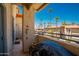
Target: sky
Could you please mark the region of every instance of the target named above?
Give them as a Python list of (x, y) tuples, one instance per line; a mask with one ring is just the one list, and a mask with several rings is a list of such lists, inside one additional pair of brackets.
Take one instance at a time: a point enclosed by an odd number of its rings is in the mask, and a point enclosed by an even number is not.
[[(55, 17), (58, 16), (59, 18), (58, 22), (58, 26), (60, 26), (63, 21), (64, 23), (64, 21), (69, 24), (73, 23), (73, 22), (77, 24), (79, 24), (79, 3), (49, 3), (45, 8), (39, 11), (34, 14), (34, 18), (35, 28), (38, 27), (39, 23), (40, 25), (40, 20), (42, 20), (42, 23), (47, 23), (51, 21), (52, 22), (52, 26), (53, 26), (57, 25), (55, 24), (56, 22), (55, 21)], [(22, 15), (22, 6), (19, 6), (20, 12)], [(48, 13), (48, 9), (52, 9), (52, 12), (50, 13)], [(49, 18), (50, 15), (50, 20)]]
[(20, 5), (18, 5), (19, 11), (21, 15), (22, 13), (22, 8), (24, 8)]
[[(38, 26), (40, 23), (40, 18), (42, 21), (42, 23), (46, 23), (51, 21), (53, 23), (52, 26), (53, 26), (57, 25), (55, 24), (56, 22), (55, 21), (55, 17), (59, 17), (58, 24), (59, 27), (63, 21), (64, 23), (64, 21), (69, 24), (73, 23), (73, 22), (77, 24), (79, 24), (79, 4), (75, 3), (51, 3), (49, 4), (42, 10), (38, 12), (36, 12), (34, 17), (35, 19), (34, 18), (35, 22), (35, 27), (39, 27)], [(52, 12), (50, 13), (48, 13), (48, 9), (52, 9)], [(49, 15), (51, 17), (49, 20)]]

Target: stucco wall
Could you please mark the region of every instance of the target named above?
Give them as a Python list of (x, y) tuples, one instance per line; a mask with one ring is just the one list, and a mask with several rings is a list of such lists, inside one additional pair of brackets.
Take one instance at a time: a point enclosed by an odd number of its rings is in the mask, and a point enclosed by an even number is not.
[(12, 16), (13, 28), (12, 27), (13, 31), (13, 40), (15, 43), (16, 35), (16, 11), (15, 13), (16, 9), (17, 6), (13, 4), (12, 7)]
[(12, 43), (12, 5), (10, 4), (4, 4), (4, 5), (6, 8), (6, 13), (4, 14), (6, 14), (5, 18), (6, 16), (5, 23), (5, 27), (6, 31), (5, 36), (6, 34), (7, 47), (7, 49), (8, 55), (11, 51), (13, 46)]
[(29, 49), (30, 45), (31, 45), (34, 38), (34, 10), (30, 9), (31, 10), (27, 10), (27, 9), (24, 5), (23, 10), (23, 48), (24, 52), (27, 52)]
[(22, 17), (16, 17), (16, 37), (21, 39), (22, 37)]
[[(13, 11), (16, 11), (16, 5), (10, 4), (11, 3), (6, 3), (4, 4), (3, 4), (5, 8), (5, 15), (4, 22), (4, 26), (5, 30), (4, 28), (5, 32), (4, 30), (5, 36), (5, 41), (8, 43), (5, 43), (6, 47), (5, 47), (7, 51), (7, 53), (5, 54), (10, 55), (12, 53), (13, 45), (13, 34), (12, 36), (13, 32), (12, 34), (13, 29), (12, 31), (13, 26), (12, 28), (13, 20), (14, 19), (15, 20), (16, 12)], [(16, 21), (14, 21), (14, 22), (15, 22)]]

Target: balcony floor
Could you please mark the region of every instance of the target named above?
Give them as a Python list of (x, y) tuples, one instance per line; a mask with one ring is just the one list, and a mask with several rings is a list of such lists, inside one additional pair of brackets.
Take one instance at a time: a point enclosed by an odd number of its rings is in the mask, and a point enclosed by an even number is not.
[(22, 50), (22, 42), (21, 39), (19, 44), (14, 44), (13, 55), (14, 56), (28, 56), (28, 53), (24, 53)]

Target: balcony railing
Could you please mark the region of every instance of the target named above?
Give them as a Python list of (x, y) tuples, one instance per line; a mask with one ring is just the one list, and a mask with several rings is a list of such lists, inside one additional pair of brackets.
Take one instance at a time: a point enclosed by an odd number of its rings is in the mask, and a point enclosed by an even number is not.
[(51, 33), (50, 37), (51, 36), (57, 38), (66, 40), (71, 41), (78, 43), (79, 43), (79, 35), (73, 34), (67, 34), (55, 33)]
[[(46, 32), (41, 32), (40, 35), (50, 35), (48, 36), (54, 37), (60, 39), (71, 41), (75, 42), (79, 44), (79, 35), (77, 34), (78, 35), (74, 34), (67, 34), (57, 33), (53, 33), (49, 34)], [(45, 34), (45, 33), (46, 33), (47, 34)]]

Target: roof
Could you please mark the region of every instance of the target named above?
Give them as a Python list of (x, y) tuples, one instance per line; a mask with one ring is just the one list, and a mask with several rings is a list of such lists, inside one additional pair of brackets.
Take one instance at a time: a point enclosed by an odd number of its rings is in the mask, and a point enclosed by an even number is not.
[(66, 28), (79, 28), (79, 25), (68, 25), (66, 26), (64, 27)]
[(58, 26), (50, 26), (52, 27), (47, 27), (48, 29), (51, 28), (61, 28)]
[(22, 14), (16, 14), (16, 17), (22, 17)]
[[(68, 28), (79, 29), (79, 25), (65, 25), (65, 28)], [(60, 28), (62, 26), (51, 26), (53, 27), (48, 27), (48, 29), (55, 28)], [(47, 28), (46, 27), (46, 29), (47, 29)]]

